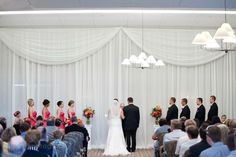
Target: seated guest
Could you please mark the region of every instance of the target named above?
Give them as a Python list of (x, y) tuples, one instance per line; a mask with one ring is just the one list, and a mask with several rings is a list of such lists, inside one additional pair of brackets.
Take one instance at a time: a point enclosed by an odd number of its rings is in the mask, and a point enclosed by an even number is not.
[(8, 154), (8, 147), (9, 149), (8, 145), (12, 137), (16, 136), (16, 132), (14, 128), (15, 127), (9, 127), (11, 128), (6, 128), (3, 132), (1, 136), (1, 138), (3, 142), (3, 152), (4, 154)]
[(38, 148), (39, 152), (49, 155), (51, 157), (58, 157), (57, 152), (55, 147), (48, 142), (47, 132), (46, 128), (42, 127), (40, 127), (36, 129), (39, 130), (41, 133), (41, 137), (40, 144)]
[(236, 157), (236, 148), (235, 144), (236, 140), (235, 142), (236, 136), (235, 132), (234, 134), (230, 134), (227, 139), (227, 145), (230, 151), (230, 154), (226, 157)]
[(59, 157), (66, 157), (67, 155), (67, 145), (62, 141), (63, 133), (61, 131), (57, 130), (54, 132), (53, 131), (53, 136), (55, 140), (51, 143), (56, 149), (58, 156)]
[(218, 107), (215, 101), (216, 101), (216, 97), (213, 95), (211, 96), (210, 97), (210, 104), (211, 104), (208, 114), (207, 119), (208, 121), (212, 121), (212, 118), (215, 116), (219, 117), (218, 116)]
[(169, 124), (171, 123), (169, 122), (173, 119), (178, 119), (178, 109), (176, 105), (175, 106), (176, 98), (175, 97), (171, 97), (169, 101), (169, 103), (170, 107), (168, 109), (166, 119), (168, 123)]
[(226, 115), (222, 115), (220, 121), (221, 119), (221, 123), (225, 124), (227, 119), (227, 116)]
[(229, 128), (224, 124), (220, 124), (216, 125), (220, 128), (221, 134), (221, 140), (226, 146), (227, 142), (227, 138), (229, 134)]
[(64, 135), (65, 128), (64, 130), (61, 126), (62, 121), (60, 120), (62, 119), (56, 118), (55, 123), (55, 125), (59, 131), (60, 130)]
[(203, 104), (203, 99), (201, 98), (197, 98), (196, 103), (198, 107), (197, 110), (195, 117), (195, 120), (196, 118), (199, 122), (199, 126), (201, 126), (201, 125), (205, 120), (205, 112), (206, 112), (205, 108)]
[(206, 128), (207, 141), (211, 146), (211, 147), (207, 149), (202, 152), (201, 151), (200, 157), (225, 157), (230, 154), (228, 147), (221, 142), (221, 132), (219, 127), (215, 126), (208, 126), (207, 130)]
[(160, 156), (159, 151), (160, 153), (159, 148), (163, 143), (163, 139), (160, 138), (163, 138), (164, 134), (168, 133), (170, 129), (170, 127), (171, 126), (167, 125), (167, 123), (166, 119), (162, 118), (159, 121), (159, 123), (160, 127), (156, 130), (152, 137), (153, 140), (155, 140), (154, 147), (154, 151), (155, 157), (159, 157)]
[(41, 137), (40, 136), (40, 132), (37, 130), (30, 130), (32, 131), (28, 131), (25, 137), (25, 138), (27, 145), (26, 149), (22, 156), (23, 157), (48, 157), (48, 155), (40, 152), (38, 150), (39, 141)]
[(208, 149), (210, 146), (207, 141), (206, 138), (206, 128), (207, 128), (209, 124), (205, 122), (204, 122), (201, 127), (200, 126), (199, 132), (201, 139), (202, 140), (198, 143), (194, 145), (189, 148), (189, 157), (199, 157), (200, 153), (204, 150)]
[(30, 128), (30, 124), (26, 122), (24, 122), (20, 125), (20, 129), (21, 135), (25, 140), (25, 136), (28, 130), (29, 132)]
[(189, 106), (187, 105), (188, 101), (186, 98), (182, 98), (184, 99), (181, 99), (181, 106), (182, 110), (180, 114), (180, 119), (182, 117), (186, 117), (186, 119), (190, 119), (190, 112), (191, 114)]
[(14, 114), (14, 116), (15, 118), (13, 127), (15, 128), (17, 136), (18, 135), (20, 135), (20, 125), (23, 123), (23, 119), (21, 119), (21, 115), (20, 111), (16, 111)]
[(217, 116), (213, 116), (211, 121), (211, 125), (220, 124), (221, 124), (221, 121), (219, 117)]
[(9, 149), (8, 149), (10, 153), (18, 156), (22, 156), (26, 148), (26, 143), (24, 139), (20, 136), (15, 136), (11, 138), (9, 145)]
[[(185, 135), (181, 137), (177, 140), (176, 151), (175, 149), (175, 154), (178, 155), (180, 154), (180, 150), (181, 146), (184, 142), (186, 142), (190, 140), (189, 136), (186, 134)], [(195, 121), (190, 119), (188, 120), (186, 120), (184, 124), (185, 128), (183, 129), (186, 130), (184, 129), (190, 126), (197, 126)]]
[(36, 122), (36, 128), (43, 126), (44, 126), (43, 121), (44, 123), (43, 118), (40, 114), (38, 117), (37, 115)]
[(230, 129), (229, 134), (230, 134), (235, 132), (236, 130), (236, 119), (234, 119), (230, 121), (229, 126), (229, 131)]
[(76, 131), (81, 132), (84, 136), (83, 146), (85, 149), (85, 156), (87, 156), (87, 150), (88, 142), (90, 139), (87, 129), (84, 127), (80, 127), (82, 126), (78, 125), (78, 121), (76, 116), (75, 116), (71, 118), (72, 124), (72, 125), (66, 127), (65, 130), (65, 134), (67, 134), (71, 132)]
[(192, 125), (190, 127), (189, 125), (186, 129), (189, 139), (189, 140), (181, 144), (179, 155), (179, 157), (184, 157), (185, 152), (193, 145), (199, 142), (200, 141), (198, 137), (199, 131), (198, 133), (198, 128), (196, 126)]
[(55, 121), (53, 117), (50, 117), (47, 121), (47, 126), (46, 124), (47, 128), (46, 126), (47, 134), (48, 139), (52, 139), (53, 137), (53, 132), (57, 130), (57, 127), (55, 125)]
[(181, 130), (182, 126), (180, 120), (176, 119), (172, 119), (174, 120), (171, 120), (171, 132), (164, 135), (164, 138), (163, 143), (165, 143), (171, 141), (176, 141), (181, 137), (185, 136), (187, 134)]
[(3, 130), (4, 132), (2, 125), (0, 123), (0, 137), (1, 137)]
[(0, 123), (2, 126), (4, 131), (6, 129), (7, 125), (6, 118), (4, 117), (0, 117)]
[(186, 119), (187, 121), (186, 117), (181, 117), (180, 119), (182, 126), (181, 130), (184, 131), (185, 131), (185, 124), (184, 126)]

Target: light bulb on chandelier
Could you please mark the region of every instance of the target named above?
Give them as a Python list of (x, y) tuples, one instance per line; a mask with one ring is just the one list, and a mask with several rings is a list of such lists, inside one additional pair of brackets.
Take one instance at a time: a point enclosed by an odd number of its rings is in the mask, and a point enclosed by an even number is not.
[[(206, 50), (217, 51), (223, 51), (226, 53), (228, 53), (230, 51), (236, 51), (236, 38), (235, 33), (230, 24), (228, 22), (227, 24), (226, 11), (226, 0), (225, 1), (225, 22), (219, 27), (215, 33), (213, 39), (209, 32), (205, 31), (201, 33), (198, 33), (194, 38), (192, 42), (193, 45), (200, 45), (200, 47)], [(217, 40), (219, 40), (220, 44), (218, 44)]]

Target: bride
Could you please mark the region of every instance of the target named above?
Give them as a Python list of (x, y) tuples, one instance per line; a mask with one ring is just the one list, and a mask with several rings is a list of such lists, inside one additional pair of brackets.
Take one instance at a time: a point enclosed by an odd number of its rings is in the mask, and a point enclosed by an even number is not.
[(120, 107), (118, 100), (119, 99), (114, 99), (113, 101), (113, 105), (111, 105), (108, 112), (109, 128), (107, 139), (106, 147), (105, 148), (104, 155), (114, 156), (117, 155), (126, 155), (130, 154), (127, 150), (123, 132), (122, 127), (121, 118), (124, 119), (124, 116), (123, 111)]

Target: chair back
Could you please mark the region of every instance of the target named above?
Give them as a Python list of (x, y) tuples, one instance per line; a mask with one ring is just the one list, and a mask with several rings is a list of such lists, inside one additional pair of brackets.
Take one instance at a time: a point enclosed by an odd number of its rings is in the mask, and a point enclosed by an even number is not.
[(177, 141), (168, 141), (170, 142), (166, 142), (164, 145), (165, 157), (178, 157), (178, 155), (175, 155), (176, 145), (177, 145)]

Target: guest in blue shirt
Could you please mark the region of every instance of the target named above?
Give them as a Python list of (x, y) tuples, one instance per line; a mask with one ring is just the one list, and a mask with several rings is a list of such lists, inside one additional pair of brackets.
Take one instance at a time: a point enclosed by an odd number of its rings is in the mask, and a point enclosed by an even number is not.
[(163, 144), (163, 140), (164, 134), (169, 132), (170, 131), (170, 127), (171, 126), (167, 125), (167, 120), (165, 118), (161, 118), (159, 121), (160, 128), (159, 126), (158, 130), (157, 128), (153, 136), (152, 137), (153, 140), (155, 140), (154, 147), (154, 155), (155, 157), (159, 157), (160, 156), (159, 151), (160, 153), (159, 147)]
[(227, 145), (230, 151), (231, 151), (229, 155), (226, 157), (236, 157), (236, 148), (235, 144), (236, 134), (234, 133), (233, 133), (229, 135), (227, 139)]
[(211, 147), (203, 151), (200, 155), (200, 157), (224, 157), (228, 156), (230, 152), (229, 151), (228, 147), (221, 142), (221, 132), (219, 127), (215, 126), (209, 126), (207, 129), (206, 133), (207, 135), (207, 141), (211, 146)]

